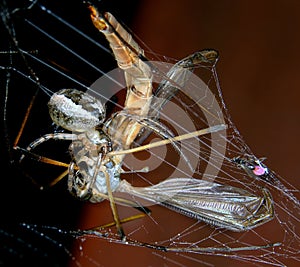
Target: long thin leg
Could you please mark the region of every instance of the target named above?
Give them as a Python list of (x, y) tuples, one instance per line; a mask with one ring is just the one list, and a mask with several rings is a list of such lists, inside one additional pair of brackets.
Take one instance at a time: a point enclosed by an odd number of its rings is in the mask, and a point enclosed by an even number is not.
[(48, 185), (51, 187), (55, 185), (65, 177), (68, 175), (69, 171), (68, 169), (63, 172)]
[[(120, 221), (121, 224), (132, 221), (138, 219), (145, 217), (146, 214), (142, 213), (143, 214), (139, 214), (131, 216), (121, 220)], [(92, 229), (87, 229), (87, 231), (91, 230), (95, 231), (100, 230), (106, 228), (108, 228), (116, 225), (116, 223), (114, 222), (110, 222), (112, 223), (107, 223), (107, 224), (91, 228)]]
[[(32, 152), (22, 148), (15, 146), (14, 149), (22, 152), (23, 156), (26, 155), (30, 158), (43, 163), (67, 168), (68, 169), (63, 172), (48, 185), (50, 187), (54, 186), (55, 185), (60, 181), (68, 174), (69, 170), (69, 164), (46, 157), (33, 153)], [(45, 187), (41, 187), (42, 190)], [(36, 183), (35, 181), (32, 182)]]
[[(20, 162), (24, 159), (25, 155), (29, 156), (30, 158), (38, 161), (43, 163), (69, 168), (69, 164), (46, 157), (33, 153), (31, 150), (35, 148), (39, 145), (51, 139), (69, 140), (73, 140), (77, 139), (77, 135), (75, 134), (63, 133), (57, 133), (53, 134), (47, 134), (39, 138), (34, 141), (25, 149), (18, 146), (17, 145), (17, 141), (15, 142), (14, 149), (22, 152), (22, 155), (20, 159)], [(49, 184), (50, 187), (53, 186), (60, 181), (68, 174), (68, 170), (66, 170), (62, 173)], [(29, 113), (24, 117), (28, 117)], [(29, 109), (28, 112), (30, 111)]]
[[(55, 133), (53, 134), (47, 134), (37, 139), (28, 145), (26, 149), (21, 148), (16, 145), (14, 147), (15, 150), (19, 150), (24, 152), (22, 156), (20, 158), (20, 163), (23, 159), (25, 154), (29, 154), (26, 152), (30, 152), (33, 149), (37, 147), (39, 145), (51, 139), (58, 140), (75, 140), (77, 139), (77, 135), (76, 134), (64, 133)], [(36, 154), (33, 153), (32, 152), (31, 157), (36, 159), (39, 161), (52, 164), (55, 165), (60, 165), (60, 163), (59, 161), (51, 160), (51, 159), (36, 155)]]
[[(74, 134), (68, 134), (58, 133), (56, 134), (47, 134), (39, 138), (34, 141), (25, 149), (22, 148), (16, 145), (18, 143), (16, 142), (15, 141), (14, 149), (22, 152), (22, 155), (20, 159), (20, 163), (24, 158), (26, 154), (27, 155), (31, 158), (40, 162), (53, 165), (58, 166), (69, 168), (69, 164), (42, 156), (35, 154), (30, 151), (39, 145), (51, 139), (55, 139), (72, 140), (76, 139), (78, 137)], [(67, 175), (68, 170), (66, 170), (56, 178), (49, 184), (50, 187), (53, 186), (61, 180)], [(28, 117), (28, 114), (27, 116), (24, 117)]]
[[(69, 164), (46, 157), (39, 155), (34, 153), (29, 150), (16, 146), (14, 149), (22, 152), (23, 156), (26, 155), (30, 157), (30, 158), (35, 160), (39, 162), (40, 162), (57, 166), (66, 167), (68, 168), (69, 166)], [(23, 157), (19, 160), (22, 161)]]
[(39, 138), (35, 140), (31, 143), (28, 145), (26, 149), (29, 151), (35, 148), (39, 145), (47, 141), (52, 139), (55, 140), (69, 140), (74, 141), (72, 140), (77, 140), (78, 135), (77, 134), (65, 133), (49, 133), (51, 134), (46, 134)]
[(125, 150), (113, 151), (108, 153), (108, 156), (113, 156), (125, 154), (129, 154), (160, 146), (168, 144), (173, 142), (180, 141), (199, 136), (209, 133), (211, 133), (219, 131), (226, 129), (227, 126), (224, 124), (214, 126), (210, 127), (200, 130), (189, 133), (166, 139), (149, 144)]
[(124, 241), (126, 240), (126, 236), (122, 227), (121, 224), (118, 214), (116, 205), (112, 192), (110, 184), (110, 178), (105, 166), (101, 166), (100, 169), (105, 175), (106, 181), (107, 192), (111, 208), (113, 215), (114, 220), (116, 225), (117, 231), (122, 241)]
[(20, 130), (19, 131), (16, 137), (14, 142), (13, 147), (15, 150), (15, 146), (16, 148), (22, 135), (30, 113), (36, 98), (38, 90), (37, 90), (33, 97), (32, 98), (28, 107), (26, 111), (25, 115), (21, 124)]

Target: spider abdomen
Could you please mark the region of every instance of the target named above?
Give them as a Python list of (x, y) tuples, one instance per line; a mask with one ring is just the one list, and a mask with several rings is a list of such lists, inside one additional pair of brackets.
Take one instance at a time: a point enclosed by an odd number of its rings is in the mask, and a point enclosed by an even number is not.
[(83, 132), (96, 127), (98, 125), (104, 121), (105, 117), (105, 110), (102, 104), (99, 100), (88, 94), (78, 90), (74, 89), (63, 89), (53, 94), (48, 103), (49, 113), (51, 118), (55, 124), (64, 128), (71, 131)]

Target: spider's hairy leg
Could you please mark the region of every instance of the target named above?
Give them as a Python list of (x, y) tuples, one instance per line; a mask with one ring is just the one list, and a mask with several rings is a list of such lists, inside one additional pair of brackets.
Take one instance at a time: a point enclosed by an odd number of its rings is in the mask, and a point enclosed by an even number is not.
[[(28, 152), (45, 142), (51, 139), (56, 140), (75, 140), (77, 139), (77, 135), (76, 134), (64, 133), (54, 133), (50, 134), (46, 134), (35, 140), (28, 145), (26, 149)], [(22, 150), (17, 146), (15, 144), (14, 149), (18, 150)], [(20, 161), (22, 161), (24, 157), (24, 155), (22, 155), (20, 159)]]
[(19, 131), (16, 137), (13, 145), (13, 149), (17, 149), (16, 148), (18, 145), (20, 139), (22, 135), (27, 122), (31, 111), (37, 95), (38, 89), (32, 98), (28, 107), (26, 111), (25, 115), (21, 124), (20, 130)]
[[(24, 158), (26, 156), (36, 161), (52, 165), (68, 168), (70, 164), (59, 161), (46, 157), (33, 153), (32, 150), (36, 148), (38, 146), (49, 140), (53, 139), (54, 140), (74, 140), (78, 139), (76, 134), (64, 133), (54, 133), (52, 134), (46, 134), (30, 143), (26, 148), (26, 149), (20, 147), (15, 144), (14, 149), (21, 152), (22, 154), (19, 161), (20, 163)], [(63, 172), (51, 182), (48, 186), (51, 187), (58, 183), (60, 181), (69, 173), (68, 169)], [(44, 185), (43, 187), (40, 188), (44, 188)]]

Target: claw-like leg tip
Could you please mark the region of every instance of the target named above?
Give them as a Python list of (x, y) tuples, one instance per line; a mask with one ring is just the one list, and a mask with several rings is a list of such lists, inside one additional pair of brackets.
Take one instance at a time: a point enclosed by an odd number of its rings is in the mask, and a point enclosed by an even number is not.
[(91, 13), (90, 16), (92, 21), (94, 25), (98, 30), (102, 31), (106, 30), (108, 26), (104, 19), (102, 18), (96, 8), (90, 4), (88, 4), (88, 7)]
[(124, 229), (119, 229), (118, 231), (118, 235), (119, 235), (122, 242), (126, 242), (126, 236), (123, 230)]

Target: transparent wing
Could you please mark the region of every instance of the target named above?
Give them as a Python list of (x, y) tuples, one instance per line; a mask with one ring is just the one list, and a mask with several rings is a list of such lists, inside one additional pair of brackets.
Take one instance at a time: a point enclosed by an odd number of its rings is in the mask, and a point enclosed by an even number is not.
[(117, 190), (120, 192), (125, 192), (138, 197), (148, 200), (176, 211), (190, 217), (203, 221), (212, 225), (223, 227), (235, 231), (244, 231), (253, 228), (270, 220), (273, 218), (273, 207), (271, 195), (266, 189), (263, 189), (262, 196), (257, 196), (245, 190), (235, 187), (207, 181), (190, 178), (171, 178), (150, 187), (133, 187), (127, 182), (123, 180)]
[[(184, 87), (186, 83), (190, 78), (195, 67), (201, 64), (208, 64), (212, 65), (216, 63), (218, 59), (218, 51), (211, 49), (207, 49), (198, 51), (177, 62), (169, 71), (167, 74), (163, 75), (163, 80), (155, 92), (151, 102), (150, 109), (147, 116), (153, 120), (158, 120), (160, 116), (160, 112), (167, 103), (177, 94), (179, 89)], [(140, 133), (140, 134), (136, 139), (133, 145), (138, 146), (136, 145), (142, 144), (145, 139), (151, 134), (151, 130), (143, 128)]]

